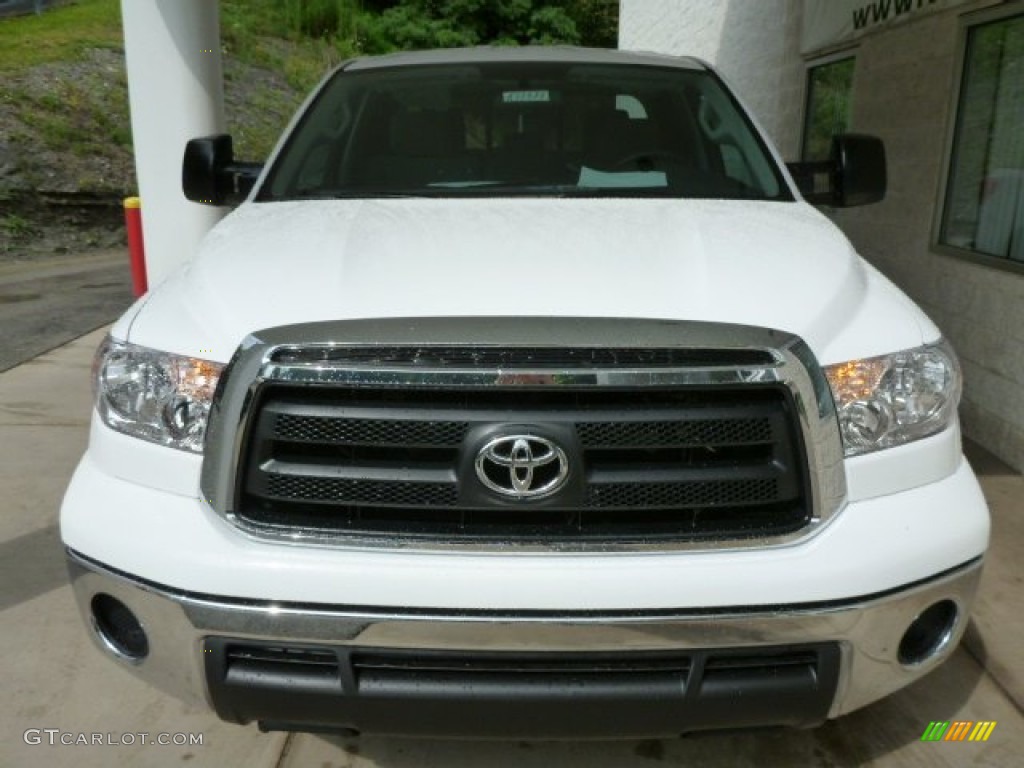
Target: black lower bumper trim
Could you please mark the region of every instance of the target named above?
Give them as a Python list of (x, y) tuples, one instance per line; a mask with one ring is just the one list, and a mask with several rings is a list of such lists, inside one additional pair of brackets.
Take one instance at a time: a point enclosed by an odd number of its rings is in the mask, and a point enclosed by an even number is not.
[(280, 645), (227, 638), (206, 638), (204, 651), (208, 686), (216, 711), (225, 720), (241, 723), (259, 721), (262, 728), (278, 730), (362, 732), (417, 736), (484, 738), (634, 738), (670, 737), (697, 730), (781, 725), (810, 726), (826, 719), (837, 688), (841, 656), (837, 643), (749, 648), (621, 653), (499, 653), (386, 650), (292, 644)]

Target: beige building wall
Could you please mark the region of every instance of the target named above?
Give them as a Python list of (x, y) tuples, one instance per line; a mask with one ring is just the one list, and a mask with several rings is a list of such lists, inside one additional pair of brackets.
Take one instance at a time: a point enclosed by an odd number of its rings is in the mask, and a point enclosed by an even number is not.
[(924, 17), (863, 38), (856, 47), (852, 125), (855, 130), (878, 135), (884, 140), (888, 151), (889, 192), (885, 201), (874, 206), (837, 212), (835, 218), (862, 255), (894, 281), (927, 312), (956, 347), (965, 372), (965, 394), (961, 412), (965, 433), (1018, 469), (1024, 469), (1024, 275), (983, 266), (934, 251), (932, 229), (940, 212), (941, 183), (948, 159), (946, 145), (955, 115), (954, 94), (960, 77), (959, 58), (963, 15), (994, 4), (978, 2)]
[[(959, 62), (963, 18), (968, 14), (1000, 4), (997, 0), (978, 0), (873, 32), (844, 50), (856, 56), (851, 130), (879, 135), (886, 143), (889, 167), (889, 194), (881, 204), (834, 213), (834, 218), (861, 253), (922, 306), (957, 348), (965, 372), (965, 393), (961, 413), (965, 433), (1018, 469), (1024, 469), (1024, 276), (940, 254), (933, 247), (933, 226), (939, 214), (942, 178), (948, 160), (946, 145), (955, 111), (954, 94), (960, 77)], [(802, 0), (621, 0), (620, 48), (695, 55), (712, 63), (727, 77), (788, 159), (796, 159), (801, 141), (806, 68), (820, 57), (799, 55)]]

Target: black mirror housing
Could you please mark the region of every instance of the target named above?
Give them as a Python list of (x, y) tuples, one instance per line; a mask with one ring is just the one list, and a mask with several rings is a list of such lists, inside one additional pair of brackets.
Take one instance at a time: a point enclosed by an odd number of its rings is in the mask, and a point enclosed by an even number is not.
[(219, 206), (234, 204), (243, 201), (251, 190), (263, 166), (257, 163), (238, 163), (234, 161), (232, 140), (230, 135), (223, 134), (193, 139), (186, 144), (183, 161), (182, 176), (182, 187), (185, 197), (190, 201), (208, 205)]
[(873, 136), (857, 134), (842, 134), (833, 138), (831, 160), (837, 171), (835, 198), (837, 207), (854, 207), (878, 202), (885, 198), (887, 184), (886, 154), (882, 140)]
[(190, 201), (210, 205), (222, 205), (226, 203), (227, 191), (220, 171), (233, 161), (233, 149), (232, 140), (229, 135), (219, 135), (194, 139), (186, 144), (183, 161), (182, 186), (185, 197)]
[(881, 201), (885, 197), (887, 186), (887, 171), (884, 144), (878, 137), (860, 134), (840, 134), (833, 137), (829, 161), (787, 164), (804, 198), (813, 205), (824, 205), (839, 208), (861, 206)]

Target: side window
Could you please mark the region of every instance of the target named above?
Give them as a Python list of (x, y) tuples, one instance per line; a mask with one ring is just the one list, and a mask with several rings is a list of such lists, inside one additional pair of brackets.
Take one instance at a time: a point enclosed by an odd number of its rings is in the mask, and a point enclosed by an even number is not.
[(802, 158), (806, 163), (828, 160), (832, 136), (849, 130), (855, 58), (850, 57), (811, 67), (808, 71), (808, 82), (802, 152)]
[(1011, 263), (1024, 264), (1024, 13), (971, 27), (967, 32), (962, 78), (948, 179), (939, 236), (941, 244)]

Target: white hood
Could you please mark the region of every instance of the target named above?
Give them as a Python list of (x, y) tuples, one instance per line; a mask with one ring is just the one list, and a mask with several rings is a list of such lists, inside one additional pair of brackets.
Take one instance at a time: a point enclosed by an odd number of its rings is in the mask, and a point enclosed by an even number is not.
[(358, 318), (437, 316), (560, 316), (676, 319), (756, 325), (788, 331), (803, 337), (823, 362), (881, 353), (917, 345), (938, 335), (918, 309), (858, 258), (843, 235), (813, 208), (801, 203), (627, 199), (414, 199), (367, 201), (315, 201), (244, 204), (208, 234), (197, 257), (158, 288), (132, 324), (130, 338), (134, 343), (225, 362), (246, 335), (262, 328), (304, 322)]

